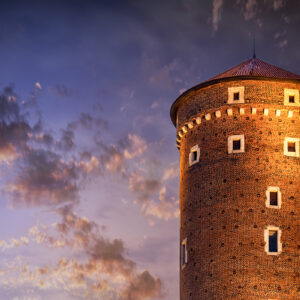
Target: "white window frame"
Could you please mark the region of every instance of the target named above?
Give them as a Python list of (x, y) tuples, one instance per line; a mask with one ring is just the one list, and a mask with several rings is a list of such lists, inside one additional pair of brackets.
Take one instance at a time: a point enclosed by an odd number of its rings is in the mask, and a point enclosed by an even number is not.
[[(300, 152), (299, 150), (300, 138), (297, 138), (285, 137), (284, 144), (284, 155), (289, 156), (295, 157), (299, 157), (300, 156), (299, 153)], [(288, 151), (288, 143), (291, 142), (295, 143), (295, 152), (292, 152)]]
[[(189, 154), (189, 166), (191, 166), (199, 162), (200, 156), (200, 149), (198, 145), (196, 145), (192, 147)], [(197, 153), (197, 157), (196, 160), (193, 160), (193, 156), (195, 152)]]
[[(233, 104), (244, 103), (244, 86), (239, 86), (241, 87), (229, 87), (228, 90), (228, 104)], [(239, 93), (239, 100), (234, 100), (234, 93), (238, 93), (237, 92)]]
[[(281, 231), (280, 228), (272, 225), (269, 225), (264, 231), (265, 250), (265, 252), (269, 255), (279, 255), (282, 251), (281, 235)], [(269, 252), (269, 231), (277, 231), (277, 252)]]
[[(244, 153), (245, 151), (245, 138), (243, 134), (241, 135), (233, 135), (228, 137), (228, 152), (229, 154), (236, 153)], [(235, 140), (240, 140), (240, 149), (238, 150), (234, 150), (233, 147), (233, 141), (237, 141)]]
[[(281, 207), (281, 202), (282, 200), (280, 188), (275, 186), (268, 186), (266, 193), (266, 203), (265, 203), (267, 208), (271, 208), (280, 209)], [(270, 193), (272, 192), (277, 192), (277, 205), (271, 205), (270, 200)]]
[[(285, 88), (284, 91), (284, 105), (291, 106), (300, 106), (299, 95), (299, 90), (297, 89), (289, 89)], [(289, 96), (294, 96), (295, 103), (290, 103), (289, 100)]]
[[(185, 238), (181, 243), (180, 257), (181, 261), (181, 268), (183, 269), (187, 264), (188, 260), (187, 243), (187, 238)], [(183, 262), (183, 250), (185, 257), (184, 255), (185, 260)], [(184, 247), (184, 251), (183, 249)]]

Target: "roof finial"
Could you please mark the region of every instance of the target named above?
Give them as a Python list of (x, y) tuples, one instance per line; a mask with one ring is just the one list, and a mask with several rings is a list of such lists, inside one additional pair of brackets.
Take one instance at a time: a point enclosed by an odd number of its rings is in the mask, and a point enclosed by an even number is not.
[(255, 47), (255, 37), (254, 35), (253, 42), (253, 58), (256, 58)]

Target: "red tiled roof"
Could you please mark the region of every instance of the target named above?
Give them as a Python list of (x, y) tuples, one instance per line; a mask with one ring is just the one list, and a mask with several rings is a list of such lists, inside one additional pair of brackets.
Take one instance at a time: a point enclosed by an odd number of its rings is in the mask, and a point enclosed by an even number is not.
[(300, 75), (295, 74), (290, 72), (283, 69), (267, 63), (257, 58), (252, 58), (210, 79), (208, 81), (224, 78), (239, 76), (258, 76), (275, 78), (298, 79), (300, 79)]

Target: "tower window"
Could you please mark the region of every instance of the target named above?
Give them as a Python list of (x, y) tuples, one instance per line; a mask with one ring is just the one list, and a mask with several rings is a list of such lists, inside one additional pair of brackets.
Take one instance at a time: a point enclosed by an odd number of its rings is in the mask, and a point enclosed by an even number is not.
[(290, 95), (289, 98), (289, 103), (295, 103), (295, 96), (294, 95)]
[(296, 152), (296, 143), (294, 142), (288, 142), (288, 152)]
[(300, 106), (299, 95), (299, 90), (297, 89), (286, 89), (285, 87), (284, 92), (284, 105), (295, 106)]
[(192, 147), (189, 154), (189, 166), (190, 166), (198, 162), (199, 162), (200, 156), (200, 149), (198, 145), (196, 145)]
[(241, 146), (241, 140), (239, 139), (237, 140), (233, 140), (233, 150), (240, 150)]
[(278, 204), (278, 192), (276, 191), (272, 191), (274, 192), (270, 192), (270, 205), (273, 206), (277, 206)]
[(278, 227), (272, 226), (268, 226), (266, 230), (265, 228), (264, 235), (265, 243), (265, 251), (270, 255), (277, 255), (281, 253), (282, 249), (282, 245), (280, 240), (281, 238), (281, 231)]
[(274, 208), (279, 209), (281, 206), (281, 192), (279, 187), (270, 186), (267, 188), (266, 195), (266, 207), (270, 208)]
[(181, 246), (181, 267), (184, 268), (187, 263), (187, 240), (186, 238), (182, 241)]
[(240, 86), (242, 87), (229, 87), (228, 90), (228, 104), (244, 103), (244, 86)]
[(299, 157), (299, 147), (300, 139), (298, 138), (294, 138), (286, 137), (284, 141), (284, 155), (289, 156)]
[(228, 152), (229, 154), (234, 153), (240, 153), (244, 152), (245, 144), (244, 139), (244, 135), (233, 135), (228, 137)]
[(269, 252), (278, 252), (278, 232), (275, 230), (270, 230), (269, 233)]
[(237, 100), (239, 100), (239, 92), (236, 92), (232, 95), (234, 95), (233, 99), (236, 101)]

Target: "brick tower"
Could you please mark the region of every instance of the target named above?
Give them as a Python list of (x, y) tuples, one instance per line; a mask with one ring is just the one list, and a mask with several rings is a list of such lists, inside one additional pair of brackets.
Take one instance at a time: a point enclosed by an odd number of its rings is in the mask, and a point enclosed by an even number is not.
[(300, 299), (299, 290), (299, 234), (296, 227), (299, 223), (298, 209), (300, 197), (300, 104), (299, 100), (300, 76), (274, 66), (254, 57), (223, 73), (188, 90), (176, 99), (171, 108), (171, 118), (177, 129), (177, 145), (180, 152), (180, 241), (181, 245), (180, 258), (180, 300), (237, 299), (277, 299)]

